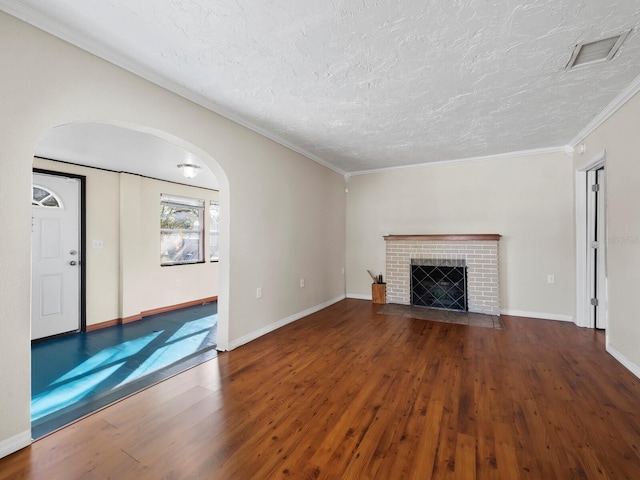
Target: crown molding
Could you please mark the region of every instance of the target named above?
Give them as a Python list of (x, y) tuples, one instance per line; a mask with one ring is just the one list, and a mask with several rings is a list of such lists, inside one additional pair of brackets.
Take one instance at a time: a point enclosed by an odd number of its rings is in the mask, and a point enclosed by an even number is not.
[(638, 76), (610, 103), (593, 119), (573, 138), (569, 144), (575, 147), (609, 118), (636, 94), (640, 91), (640, 76)]
[(345, 177), (383, 173), (388, 173), (393, 171), (397, 171), (435, 166), (452, 165), (494, 160), (517, 157), (530, 156), (548, 154), (562, 153), (566, 155), (573, 150), (570, 146), (563, 146), (544, 148), (517, 151), (491, 155), (448, 160), (439, 161), (399, 166), (381, 168), (347, 173)]
[(196, 104), (279, 144), (337, 173), (343, 176), (347, 175), (345, 171), (315, 155), (291, 143), (202, 96), (149, 69), (142, 66), (132, 59), (116, 51), (101, 43), (85, 38), (81, 35), (35, 10), (22, 4), (16, 4), (8, 0), (0, 0), (0, 10), (56, 37), (70, 44), (121, 68)]

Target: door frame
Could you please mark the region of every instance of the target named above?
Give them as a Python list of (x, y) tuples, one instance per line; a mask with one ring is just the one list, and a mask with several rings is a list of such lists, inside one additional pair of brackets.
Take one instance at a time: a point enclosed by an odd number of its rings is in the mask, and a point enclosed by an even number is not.
[(607, 193), (606, 184), (606, 170), (604, 165), (588, 170), (589, 185), (598, 185), (598, 189), (594, 199), (587, 206), (594, 211), (588, 215), (592, 215), (595, 222), (593, 226), (594, 230), (589, 233), (596, 233), (597, 237), (596, 242), (597, 242), (596, 255), (591, 254), (587, 256), (590, 260), (588, 274), (591, 279), (590, 289), (599, 303), (590, 310), (593, 318), (591, 323), (596, 329), (606, 330), (608, 321), (607, 316), (607, 285), (606, 264), (607, 242), (606, 217), (606, 197)]
[(602, 151), (576, 167), (574, 188), (575, 194), (576, 259), (576, 325), (580, 327), (595, 328), (594, 317), (591, 313), (590, 299), (593, 297), (590, 289), (593, 285), (589, 268), (590, 263), (589, 254), (590, 249), (587, 217), (588, 211), (588, 172), (606, 166), (606, 150)]
[[(79, 210), (79, 232), (80, 258), (79, 307), (80, 320), (79, 331), (86, 332), (86, 176), (76, 174), (37, 168), (32, 168), (32, 173), (42, 174), (61, 177), (71, 178), (79, 180), (80, 187)], [(50, 337), (31, 341), (36, 342), (69, 334), (64, 333)]]

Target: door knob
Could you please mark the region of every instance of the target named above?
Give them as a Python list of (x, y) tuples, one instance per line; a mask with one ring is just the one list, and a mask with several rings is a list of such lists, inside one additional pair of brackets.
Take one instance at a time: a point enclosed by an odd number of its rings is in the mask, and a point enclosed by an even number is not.
[(73, 261), (75, 260), (69, 262), (69, 264), (73, 266), (77, 265), (77, 261)]

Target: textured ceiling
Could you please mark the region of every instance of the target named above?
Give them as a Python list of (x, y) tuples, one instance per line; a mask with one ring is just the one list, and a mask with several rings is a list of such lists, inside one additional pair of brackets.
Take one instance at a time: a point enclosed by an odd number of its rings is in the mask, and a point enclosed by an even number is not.
[[(566, 145), (640, 74), (640, 10), (636, 0), (330, 0), (82, 0), (0, 0), (1, 8), (219, 112), (344, 173)], [(633, 29), (617, 56), (612, 61), (564, 72), (575, 44), (616, 34)]]

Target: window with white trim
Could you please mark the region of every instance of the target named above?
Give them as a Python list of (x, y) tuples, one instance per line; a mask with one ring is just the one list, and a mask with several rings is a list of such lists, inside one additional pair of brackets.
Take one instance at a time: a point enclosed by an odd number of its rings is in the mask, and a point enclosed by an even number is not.
[(219, 260), (219, 238), (220, 234), (219, 229), (219, 220), (220, 204), (216, 201), (210, 201), (209, 212), (210, 216), (209, 235), (210, 235), (209, 242), (209, 258), (211, 262), (215, 262)]
[(165, 194), (161, 194), (160, 217), (160, 246), (161, 266), (197, 263), (204, 261), (203, 236), (204, 210), (205, 202), (201, 200)]

